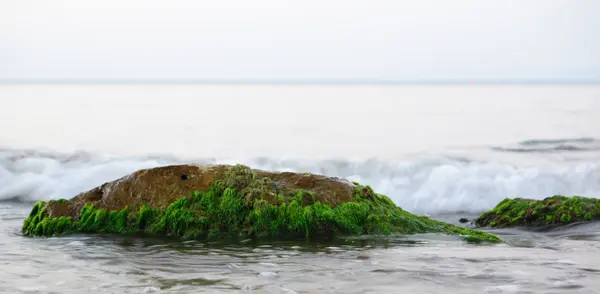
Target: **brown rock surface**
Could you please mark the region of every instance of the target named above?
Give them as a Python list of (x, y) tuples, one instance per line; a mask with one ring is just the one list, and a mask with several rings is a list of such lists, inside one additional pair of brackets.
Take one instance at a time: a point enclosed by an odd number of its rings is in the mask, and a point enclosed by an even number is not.
[[(235, 166), (227, 165), (172, 165), (141, 170), (116, 180), (79, 194), (65, 203), (51, 201), (47, 207), (49, 217), (71, 216), (76, 221), (83, 205), (90, 203), (100, 209), (106, 209), (107, 211), (120, 210), (127, 206), (135, 211), (145, 204), (153, 208), (165, 208), (183, 196), (190, 195), (194, 190), (207, 191), (215, 180), (225, 180), (226, 174)], [(354, 201), (354, 195), (355, 185), (346, 180), (318, 175), (287, 172), (274, 172), (259, 170), (252, 170), (258, 178), (270, 178), (272, 182), (270, 186), (285, 197), (291, 197), (299, 188), (313, 193), (316, 200), (335, 206), (345, 202)], [(264, 199), (273, 204), (277, 204), (274, 192), (272, 199)]]

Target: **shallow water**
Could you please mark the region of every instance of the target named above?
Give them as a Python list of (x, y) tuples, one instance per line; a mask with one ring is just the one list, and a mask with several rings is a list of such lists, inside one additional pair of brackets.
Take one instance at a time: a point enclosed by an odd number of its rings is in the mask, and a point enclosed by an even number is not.
[(552, 232), (537, 233), (514, 230), (496, 231), (509, 244), (495, 245), (473, 245), (448, 236), (424, 235), (396, 238), (350, 238), (324, 243), (292, 242), (265, 242), (259, 244), (247, 241), (231, 243), (183, 242), (110, 236), (79, 236), (39, 239), (21, 237), (19, 230), (22, 220), (29, 210), (29, 206), (17, 203), (2, 203), (0, 215), (3, 230), (0, 236), (0, 261), (3, 271), (0, 287), (2, 293), (229, 293), (491, 293), (598, 293), (600, 269), (600, 246), (599, 223), (580, 225), (574, 233)]
[(472, 245), (454, 237), (435, 234), (387, 238), (347, 238), (329, 242), (261, 242), (244, 241), (213, 243), (110, 236), (73, 236), (61, 238), (25, 238), (19, 230), (34, 201), (68, 197), (141, 168), (184, 162), (215, 163), (241, 162), (264, 169), (311, 172), (357, 180), (389, 196), (405, 209), (454, 223), (461, 217), (473, 218), (506, 197), (542, 198), (557, 193), (600, 197), (600, 86), (200, 86), (4, 85), (0, 87), (0, 124), (4, 126), (0, 134), (0, 293), (420, 293), (598, 293), (600, 269), (600, 223), (577, 224), (549, 230), (492, 230), (507, 242), (502, 245)]

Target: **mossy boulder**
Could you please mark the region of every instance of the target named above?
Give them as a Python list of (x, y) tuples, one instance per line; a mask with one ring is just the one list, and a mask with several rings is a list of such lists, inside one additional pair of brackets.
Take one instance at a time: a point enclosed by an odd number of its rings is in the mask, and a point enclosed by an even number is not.
[(184, 239), (210, 239), (228, 237), (255, 238), (310, 238), (329, 237), (342, 235), (440, 233), (459, 235), (471, 241), (502, 242), (499, 238), (491, 234), (452, 225), (409, 213), (394, 204), (388, 197), (374, 192), (370, 187), (340, 179), (318, 175), (287, 172), (272, 172), (252, 169), (243, 165), (175, 165), (142, 170), (80, 194), (69, 200), (39, 201), (24, 222), (22, 230), (26, 236), (55, 236), (73, 233), (111, 233), (174, 237)]
[(511, 199), (505, 199), (499, 203), (495, 208), (484, 213), (475, 220), (475, 224), (482, 227), (505, 227), (528, 226), (541, 226), (566, 224), (583, 221), (590, 221), (600, 219), (600, 200), (594, 198), (590, 198), (575, 196), (570, 197), (557, 195), (540, 200), (536, 200), (519, 198)]

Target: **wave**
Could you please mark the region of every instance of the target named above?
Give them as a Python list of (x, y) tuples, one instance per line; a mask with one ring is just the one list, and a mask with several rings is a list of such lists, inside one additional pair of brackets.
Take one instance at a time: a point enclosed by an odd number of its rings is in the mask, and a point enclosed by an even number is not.
[[(600, 162), (582, 163), (551, 167), (517, 167), (506, 164), (472, 161), (462, 158), (438, 157), (424, 157), (401, 161), (384, 161), (375, 159), (355, 161), (347, 160), (300, 160), (262, 157), (239, 161), (252, 167), (266, 170), (308, 172), (344, 178), (370, 185), (378, 192), (389, 196), (404, 209), (423, 214), (435, 214), (453, 212), (468, 212), (477, 213), (493, 207), (504, 198), (525, 197), (538, 199), (557, 194), (600, 197)], [(234, 160), (209, 158), (199, 159), (184, 159), (166, 156), (120, 157), (85, 152), (61, 153), (16, 150), (0, 150), (0, 200), (33, 201), (67, 198), (140, 169), (182, 163), (238, 163)]]
[(545, 153), (549, 152), (572, 151), (600, 151), (600, 146), (586, 147), (564, 144), (543, 148), (521, 148), (515, 147), (517, 148), (501, 147), (491, 147), (492, 150), (497, 151), (507, 152), (524, 153)]
[(594, 138), (588, 137), (581, 137), (583, 138), (579, 138), (551, 139), (536, 139), (526, 140), (519, 142), (520, 145), (524, 145), (535, 146), (537, 145), (556, 144), (581, 143), (592, 143), (597, 142)]
[(561, 139), (539, 139), (527, 140), (519, 142), (517, 146), (509, 147), (496, 146), (490, 148), (494, 151), (522, 153), (540, 153), (563, 152), (594, 151), (600, 151), (600, 141), (589, 137), (581, 137), (583, 138)]

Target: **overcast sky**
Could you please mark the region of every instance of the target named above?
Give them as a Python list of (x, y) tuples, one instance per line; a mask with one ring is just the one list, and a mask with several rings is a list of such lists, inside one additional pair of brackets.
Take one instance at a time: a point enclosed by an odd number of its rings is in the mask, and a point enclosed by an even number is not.
[(96, 1), (66, 0), (0, 0), (0, 79), (137, 79), (264, 80), (385, 80), (405, 81), (450, 80), (539, 80), (600, 81), (600, 0), (449, 0), (300, 0), (296, 1), (278, 0), (163, 0), (100, 0)]

